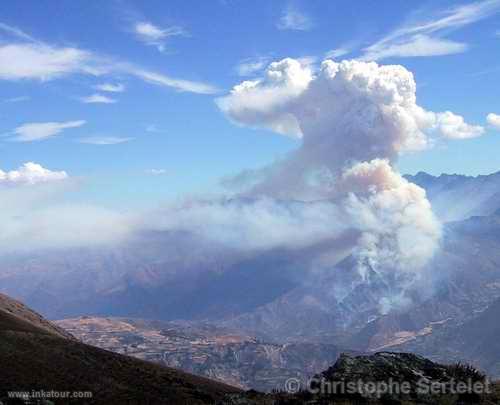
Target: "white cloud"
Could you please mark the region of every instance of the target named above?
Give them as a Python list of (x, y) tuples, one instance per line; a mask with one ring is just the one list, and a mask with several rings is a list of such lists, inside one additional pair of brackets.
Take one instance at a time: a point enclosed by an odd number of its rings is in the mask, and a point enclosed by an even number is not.
[(84, 103), (98, 103), (111, 104), (116, 102), (116, 100), (104, 95), (96, 93), (96, 94), (91, 95), (86, 97), (82, 97), (80, 100)]
[(134, 139), (135, 138), (127, 137), (105, 136), (94, 136), (90, 137), (80, 138), (78, 141), (79, 143), (97, 145), (113, 145), (128, 142)]
[(103, 83), (98, 85), (97, 86), (96, 84), (95, 89), (105, 92), (120, 93), (125, 91), (125, 87), (124, 85), (119, 83), (115, 84), (111, 83)]
[(243, 77), (246, 76), (251, 76), (263, 70), (267, 65), (270, 61), (270, 57), (266, 56), (258, 56), (244, 59), (237, 65), (235, 69), (238, 75)]
[(3, 23), (0, 23), (0, 30), (9, 35), (22, 40), (36, 42), (36, 40), (32, 37), (26, 33), (16, 27), (11, 26)]
[(379, 60), (390, 57), (414, 57), (437, 56), (447, 55), (461, 53), (465, 52), (468, 48), (468, 44), (438, 38), (434, 38), (424, 35), (415, 35), (406, 41), (401, 43), (387, 43), (382, 46), (374, 45), (366, 49), (362, 59), (367, 60)]
[(13, 140), (21, 142), (27, 142), (43, 140), (54, 136), (60, 133), (64, 130), (67, 129), (80, 127), (87, 122), (83, 120), (76, 120), (78, 121), (56, 122), (47, 122), (27, 123), (18, 127), (13, 130), (14, 137)]
[(341, 48), (332, 49), (332, 50), (326, 52), (324, 56), (325, 58), (326, 59), (337, 59), (341, 57), (350, 53), (350, 50), (346, 48), (341, 47)]
[(56, 48), (45, 45), (35, 44), (0, 44), (0, 60), (10, 62), (0, 64), (0, 79), (8, 80), (35, 79), (43, 81), (51, 80), (66, 75), (73, 73), (89, 73), (90, 69), (86, 66), (90, 61), (90, 53), (74, 48)]
[(14, 103), (28, 101), (32, 98), (28, 96), (17, 96), (19, 97), (15, 97), (4, 99), (3, 102), (8, 103)]
[(146, 132), (155, 133), (163, 132), (154, 124), (147, 124), (145, 128)]
[(471, 125), (466, 123), (463, 117), (455, 114), (449, 111), (436, 114), (436, 125), (445, 138), (452, 139), (466, 139), (479, 137), (484, 134), (484, 127), (477, 125)]
[[(16, 35), (17, 41), (12, 43), (0, 42), (0, 60), (10, 62), (0, 64), (0, 80), (21, 80), (25, 79), (47, 81), (75, 74), (82, 74), (96, 76), (130, 75), (155, 85), (173, 88), (177, 90), (202, 94), (212, 94), (218, 91), (215, 87), (206, 83), (175, 78), (161, 73), (150, 71), (139, 66), (87, 51), (72, 47), (59, 47), (42, 43), (26, 35), (20, 37)], [(19, 38), (26, 42), (18, 42)], [(18, 29), (10, 27), (11, 31)]]
[(315, 65), (318, 61), (318, 58), (315, 56), (308, 55), (304, 56), (295, 59), (302, 65), (302, 66), (309, 69), (314, 70), (316, 69)]
[(220, 91), (217, 88), (209, 84), (198, 82), (172, 78), (162, 74), (130, 67), (127, 72), (142, 79), (147, 82), (157, 85), (174, 88), (179, 91), (191, 92), (199, 94), (214, 94)]
[(283, 13), (277, 24), (277, 28), (281, 30), (289, 30), (306, 31), (310, 30), (313, 26), (312, 20), (305, 14), (290, 4), (283, 12)]
[(148, 174), (155, 175), (163, 175), (168, 173), (167, 170), (163, 169), (157, 169), (153, 168), (146, 171)]
[(500, 115), (492, 113), (491, 113), (487, 115), (487, 120), (488, 124), (496, 129), (500, 129)]
[(465, 52), (469, 48), (467, 44), (442, 38), (450, 32), (488, 17), (500, 10), (500, 0), (484, 0), (463, 5), (455, 6), (434, 15), (440, 15), (437, 18), (406, 24), (365, 49), (361, 59), (366, 60), (379, 60), (390, 57), (403, 57), (436, 56)]
[(134, 31), (138, 38), (142, 41), (148, 45), (155, 46), (159, 51), (164, 52), (166, 44), (166, 40), (168, 37), (179, 36), (187, 36), (188, 34), (182, 27), (176, 26), (161, 28), (151, 23), (151, 22), (144, 21), (142, 22), (137, 22), (134, 26)]
[(23, 184), (32, 185), (40, 183), (46, 183), (56, 181), (64, 180), (68, 178), (66, 171), (52, 171), (45, 168), (38, 164), (31, 162), (27, 162), (20, 167), (19, 169), (6, 172), (0, 170), (0, 185), (6, 185)]

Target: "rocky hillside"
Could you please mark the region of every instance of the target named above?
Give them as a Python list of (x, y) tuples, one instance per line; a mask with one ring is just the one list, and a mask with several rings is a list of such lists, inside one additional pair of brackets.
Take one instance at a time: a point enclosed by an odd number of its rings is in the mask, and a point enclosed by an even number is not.
[(261, 391), (271, 391), (275, 389), (282, 389), (287, 378), (297, 378), (303, 381), (331, 365), (337, 358), (340, 352), (337, 346), (330, 344), (304, 343), (277, 344), (259, 340), (252, 336), (242, 334), (230, 329), (203, 323), (182, 323), (120, 318), (83, 317), (58, 321), (58, 325), (70, 332), (85, 343), (116, 352), (151, 361), (217, 380), (245, 389), (253, 389)]

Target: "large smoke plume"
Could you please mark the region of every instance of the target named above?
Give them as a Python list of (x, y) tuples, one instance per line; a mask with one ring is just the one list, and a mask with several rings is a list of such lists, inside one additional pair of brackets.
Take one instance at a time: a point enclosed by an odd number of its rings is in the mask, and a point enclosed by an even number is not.
[(246, 196), (314, 201), (319, 199), (335, 206), (342, 214), (342, 220), (329, 222), (333, 236), (339, 227), (357, 230), (359, 236), (352, 248), (360, 275), (366, 279), (369, 272), (374, 272), (391, 282), (396, 295), (402, 294), (419, 276), (421, 270), (438, 249), (441, 231), (424, 190), (406, 180), (393, 168), (401, 154), (426, 149), (440, 136), (447, 138), (464, 138), (478, 135), (482, 127), (466, 124), (463, 118), (450, 112), (437, 113), (426, 110), (417, 104), (416, 85), (412, 73), (401, 66), (385, 66), (352, 60), (339, 63), (329, 60), (323, 62), (318, 74), (292, 58), (270, 64), (263, 78), (244, 82), (234, 87), (230, 94), (217, 100), (218, 107), (233, 121), (241, 125), (265, 128), (280, 134), (301, 138), (301, 144), (297, 151), (267, 171), (266, 175), (244, 192)]
[[(239, 125), (261, 128), (300, 139), (300, 146), (280, 162), (256, 172), (247, 172), (233, 180), (251, 180), (248, 186), (238, 193), (216, 199), (193, 199), (170, 205), (140, 218), (114, 214), (94, 207), (57, 204), (52, 208), (40, 203), (40, 187), (67, 177), (65, 172), (51, 172), (35, 165), (11, 172), (0, 172), (0, 194), (3, 198), (4, 226), (0, 241), (13, 240), (26, 251), (32, 246), (107, 244), (118, 242), (140, 231), (156, 230), (193, 235), (189, 242), (247, 256), (275, 249), (303, 249), (326, 244), (331, 254), (328, 261), (318, 260), (329, 272), (338, 271), (338, 262), (348, 255), (353, 258), (360, 281), (368, 284), (374, 275), (391, 288), (380, 299), (381, 311), (386, 312), (394, 302), (405, 302), (405, 292), (419, 279), (423, 269), (439, 247), (441, 228), (423, 189), (409, 182), (398, 173), (395, 166), (401, 154), (415, 152), (431, 146), (439, 138), (464, 138), (480, 135), (481, 127), (467, 124), (463, 118), (450, 112), (431, 112), (417, 104), (416, 85), (412, 74), (402, 66), (386, 66), (353, 60), (337, 63), (331, 60), (324, 61), (318, 71), (296, 60), (285, 59), (271, 64), (262, 78), (237, 84), (229, 94), (216, 100), (221, 111), (231, 120)], [(30, 203), (18, 204), (20, 193), (31, 195), (37, 190)]]

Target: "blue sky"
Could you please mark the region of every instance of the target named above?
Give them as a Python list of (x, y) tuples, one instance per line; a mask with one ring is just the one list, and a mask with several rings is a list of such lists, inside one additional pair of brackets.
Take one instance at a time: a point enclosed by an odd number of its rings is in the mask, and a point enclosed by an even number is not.
[[(220, 178), (246, 169), (265, 166), (297, 147), (300, 141), (264, 130), (238, 126), (228, 120), (213, 101), (242, 81), (258, 76), (269, 62), (287, 57), (297, 58), (314, 67), (326, 57), (375, 59), (382, 64), (401, 64), (414, 73), (417, 83), (419, 105), (433, 111), (452, 111), (464, 117), (467, 122), (485, 127), (482, 135), (469, 139), (439, 143), (426, 151), (402, 156), (399, 165), (400, 172), (411, 172), (483, 174), (500, 170), (500, 126), (485, 117), (491, 113), (500, 114), (498, 91), (500, 84), (500, 1), (489, 0), (477, 2), (339, 1), (155, 1), (121, 1), (94, 2), (82, 1), (53, 1), (1, 2), (0, 7), (0, 135), (0, 170), (12, 171), (26, 162), (35, 162), (51, 170), (65, 170), (70, 176), (82, 178), (84, 197), (107, 204), (153, 203), (186, 193), (203, 193), (214, 190)], [(30, 124), (47, 124), (40, 129)]]

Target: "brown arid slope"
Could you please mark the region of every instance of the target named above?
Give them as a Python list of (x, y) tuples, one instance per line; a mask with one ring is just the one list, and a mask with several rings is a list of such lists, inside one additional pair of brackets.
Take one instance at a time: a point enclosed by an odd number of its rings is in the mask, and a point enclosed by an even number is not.
[(124, 318), (86, 316), (54, 322), (86, 344), (182, 370), (189, 373), (216, 380), (244, 389), (251, 389), (268, 392), (283, 388), (287, 379), (293, 378), (305, 379), (328, 368), (336, 361), (341, 350), (333, 344), (313, 343), (309, 342), (283, 343), (264, 341), (244, 333), (204, 322), (171, 322)]
[(0, 376), (0, 400), (4, 403), (25, 403), (12, 401), (12, 396), (24, 392), (37, 395), (42, 391), (51, 395), (64, 395), (69, 391), (73, 396), (92, 395), (91, 399), (74, 399), (68, 398), (50, 401), (56, 404), (80, 403), (99, 404), (212, 404), (222, 399), (229, 393), (239, 392), (236, 388), (179, 371), (93, 347), (81, 343), (15, 300), (2, 295), (0, 305), (0, 362), (2, 369)]

